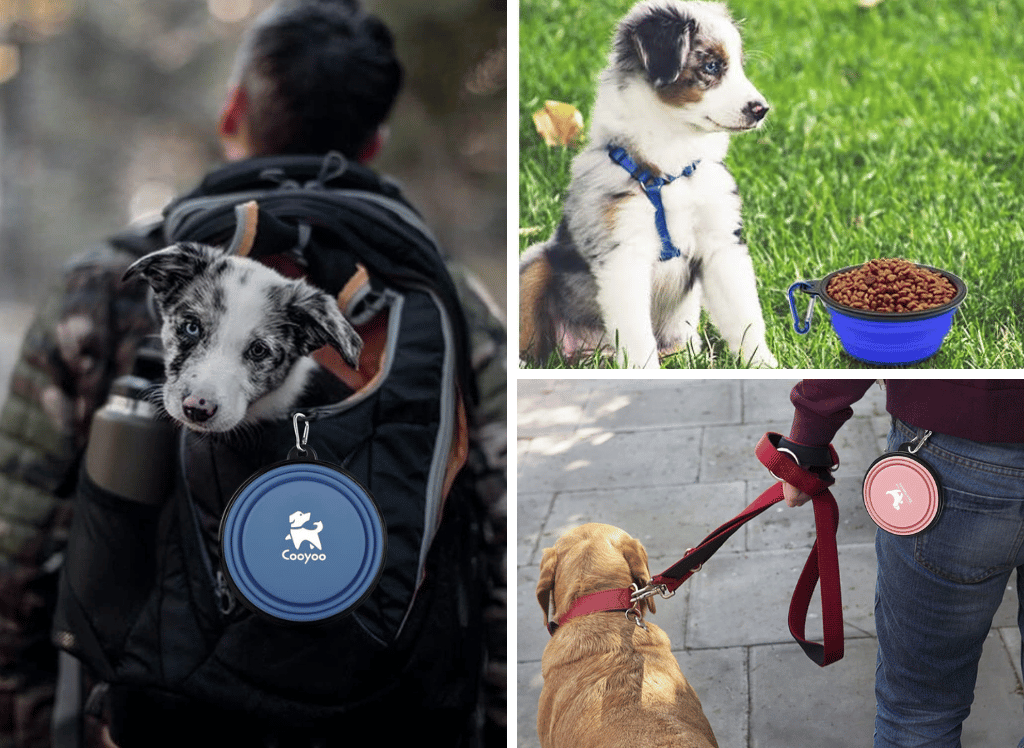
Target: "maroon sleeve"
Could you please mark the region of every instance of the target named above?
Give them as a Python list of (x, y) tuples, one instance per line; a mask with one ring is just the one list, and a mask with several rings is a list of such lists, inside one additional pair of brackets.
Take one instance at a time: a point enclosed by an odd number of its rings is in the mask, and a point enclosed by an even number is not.
[(810, 446), (821, 446), (828, 445), (840, 428), (853, 414), (851, 405), (865, 394), (875, 380), (834, 379), (830, 380), (803, 380), (792, 389), (790, 398), (795, 408), (794, 418), (789, 437), (791, 441)]

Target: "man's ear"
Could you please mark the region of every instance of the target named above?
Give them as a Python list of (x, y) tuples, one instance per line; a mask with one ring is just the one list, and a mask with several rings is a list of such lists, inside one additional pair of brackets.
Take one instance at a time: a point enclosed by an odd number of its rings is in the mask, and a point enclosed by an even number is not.
[(369, 140), (357, 154), (356, 159), (359, 163), (367, 163), (373, 160), (380, 152), (388, 139), (389, 129), (387, 125), (381, 125), (375, 131)]
[(241, 160), (252, 155), (249, 137), (248, 124), (248, 110), (249, 106), (248, 97), (243, 87), (239, 85), (234, 87), (229, 93), (223, 106), (218, 124), (218, 131), (226, 160), (231, 161)]
[(217, 249), (201, 244), (189, 242), (178, 244), (147, 254), (132, 264), (126, 271), (122, 280), (127, 281), (140, 276), (152, 287), (159, 304), (163, 305), (172, 298), (192, 280), (204, 272), (220, 254)]

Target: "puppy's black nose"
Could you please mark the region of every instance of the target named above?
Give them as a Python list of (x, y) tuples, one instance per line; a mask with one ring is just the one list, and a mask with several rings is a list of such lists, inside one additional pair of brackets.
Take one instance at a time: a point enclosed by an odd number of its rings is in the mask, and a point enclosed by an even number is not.
[(769, 106), (764, 101), (750, 101), (744, 109), (744, 113), (751, 119), (756, 122), (761, 121), (767, 114), (769, 110)]
[(204, 399), (190, 396), (183, 399), (182, 409), (185, 416), (190, 420), (197, 423), (202, 423), (208, 420), (214, 415), (217, 410), (217, 405), (209, 402)]

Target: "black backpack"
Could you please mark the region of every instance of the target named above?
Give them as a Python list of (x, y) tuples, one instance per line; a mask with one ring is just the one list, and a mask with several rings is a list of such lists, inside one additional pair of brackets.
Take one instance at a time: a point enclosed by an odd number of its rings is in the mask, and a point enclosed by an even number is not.
[(321, 460), (343, 468), (373, 494), (387, 528), (387, 552), (379, 583), (354, 612), (316, 627), (280, 625), (235, 602), (219, 571), (218, 529), (226, 503), (251, 474), (284, 459), (296, 442), (290, 420), (211, 440), (183, 430), (177, 444), (180, 471), (169, 500), (161, 507), (144, 506), (107, 494), (82, 473), (60, 590), (53, 641), (83, 663), (96, 683), (92, 701), (106, 708), (114, 741), (123, 746), (173, 744), (334, 745), (374, 729), (391, 745), (428, 737), (450, 746), (477, 746), (479, 680), (483, 665), (482, 611), (485, 582), (479, 506), (466, 472), (467, 423), (474, 395), (464, 324), (455, 290), (435, 242), (395, 186), (334, 153), (326, 157), (279, 157), (250, 160), (212, 173), (195, 192), (168, 206), (162, 226), (163, 240), (225, 244), (238, 241), (237, 207), (254, 200), (258, 209), (257, 234), (246, 239), (252, 256), (305, 273), (306, 278), (340, 300), (381, 349), (375, 372), (340, 402), (302, 404), (313, 423), (309, 444)]

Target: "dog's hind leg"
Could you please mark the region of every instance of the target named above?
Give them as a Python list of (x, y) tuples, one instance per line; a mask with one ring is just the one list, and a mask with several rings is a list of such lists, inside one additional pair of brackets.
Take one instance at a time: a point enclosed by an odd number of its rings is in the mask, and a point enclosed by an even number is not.
[(531, 248), (521, 259), (520, 270), (519, 319), (520, 323), (519, 340), (519, 354), (521, 359), (530, 360), (543, 366), (553, 349), (554, 326), (548, 312), (547, 296), (551, 282), (552, 272), (550, 264), (546, 256), (542, 251)]

